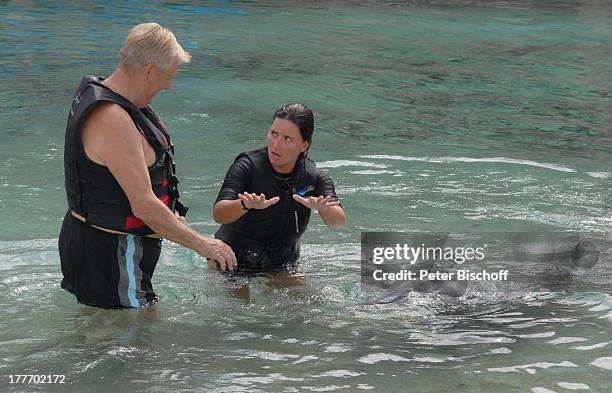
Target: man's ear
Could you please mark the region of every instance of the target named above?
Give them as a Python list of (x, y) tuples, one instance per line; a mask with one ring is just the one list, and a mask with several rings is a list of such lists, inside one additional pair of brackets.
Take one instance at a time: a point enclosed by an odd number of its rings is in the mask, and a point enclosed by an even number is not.
[(155, 68), (155, 64), (151, 63), (145, 65), (144, 70), (145, 75), (149, 76), (152, 72), (154, 66)]

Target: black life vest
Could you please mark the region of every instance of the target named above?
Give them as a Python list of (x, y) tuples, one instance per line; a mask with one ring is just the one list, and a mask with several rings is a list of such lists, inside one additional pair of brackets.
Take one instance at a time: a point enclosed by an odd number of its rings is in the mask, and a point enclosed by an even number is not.
[(76, 92), (68, 117), (65, 137), (64, 158), (65, 185), (69, 209), (85, 217), (88, 224), (141, 236), (155, 233), (134, 215), (127, 197), (117, 181), (107, 167), (96, 163), (87, 157), (81, 139), (81, 129), (87, 117), (96, 106), (102, 102), (110, 102), (118, 104), (127, 112), (154, 150), (156, 157), (155, 163), (148, 169), (153, 191), (157, 197), (169, 207), (173, 212), (177, 211), (182, 217), (188, 210), (179, 202), (178, 181), (175, 175), (174, 148), (162, 122), (150, 106), (140, 109), (133, 105), (129, 100), (99, 82), (102, 80), (94, 76), (86, 76), (82, 80)]
[(274, 171), (269, 161), (266, 147), (237, 155), (236, 160), (246, 157), (252, 163), (253, 175), (246, 192), (259, 194), (264, 193), (267, 199), (278, 196), (281, 200), (265, 209), (252, 209), (235, 222), (221, 225), (220, 229), (216, 232), (215, 237), (224, 241), (236, 252), (242, 249), (261, 249), (286, 248), (290, 250), (299, 249), (299, 241), (309, 222), (312, 210), (293, 200), (293, 194), (297, 193), (306, 197), (316, 195), (317, 169), (313, 161), (303, 155), (299, 157), (294, 171), (291, 177), (286, 180), (279, 177)]

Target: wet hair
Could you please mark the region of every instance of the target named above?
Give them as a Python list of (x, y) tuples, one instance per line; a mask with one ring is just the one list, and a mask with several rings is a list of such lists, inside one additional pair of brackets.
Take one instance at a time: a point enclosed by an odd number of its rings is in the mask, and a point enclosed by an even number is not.
[(309, 142), (309, 148), (312, 143), (312, 137), (314, 130), (314, 115), (312, 111), (303, 104), (295, 103), (291, 103), (285, 105), (277, 110), (274, 115), (272, 120), (273, 122), (276, 118), (288, 120), (297, 126), (303, 139)]

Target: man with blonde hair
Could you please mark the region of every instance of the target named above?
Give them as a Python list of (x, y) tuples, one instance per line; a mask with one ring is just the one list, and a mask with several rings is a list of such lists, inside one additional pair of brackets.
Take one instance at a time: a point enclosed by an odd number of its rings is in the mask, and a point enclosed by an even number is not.
[(64, 158), (65, 184), (69, 208), (64, 219), (59, 240), (59, 249), (63, 276), (62, 287), (75, 295), (80, 303), (106, 308), (139, 308), (157, 302), (157, 297), (152, 288), (151, 279), (161, 251), (161, 238), (165, 238), (192, 249), (202, 256), (218, 261), (223, 268), (232, 269), (237, 263), (233, 252), (223, 241), (206, 238), (185, 224), (184, 219), (187, 209), (180, 202), (175, 173), (174, 148), (163, 123), (149, 105), (159, 90), (170, 89), (178, 66), (190, 61), (190, 55), (180, 45), (171, 31), (155, 23), (145, 23), (136, 26), (131, 30), (120, 52), (118, 66), (107, 79), (87, 75), (81, 82), (71, 106), (66, 129)]

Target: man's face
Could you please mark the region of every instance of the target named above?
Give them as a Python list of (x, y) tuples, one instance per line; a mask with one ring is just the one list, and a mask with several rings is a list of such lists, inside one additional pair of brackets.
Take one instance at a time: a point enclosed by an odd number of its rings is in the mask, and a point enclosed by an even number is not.
[(308, 142), (302, 139), (298, 126), (288, 120), (284, 119), (276, 118), (273, 123), (268, 133), (267, 137), (268, 157), (273, 168), (280, 173), (288, 173), (292, 172), (298, 157), (303, 152), (307, 150), (308, 146)]
[(154, 67), (157, 73), (160, 88), (159, 90), (172, 89), (172, 82), (176, 75), (177, 67), (175, 64), (174, 66), (170, 67), (167, 71), (163, 72), (156, 67)]
[(172, 82), (176, 75), (177, 65), (172, 66), (168, 70), (164, 71), (160, 70), (155, 64), (148, 64), (145, 69), (145, 75), (147, 83), (151, 98), (149, 101), (153, 99), (157, 93), (163, 90), (172, 88)]

